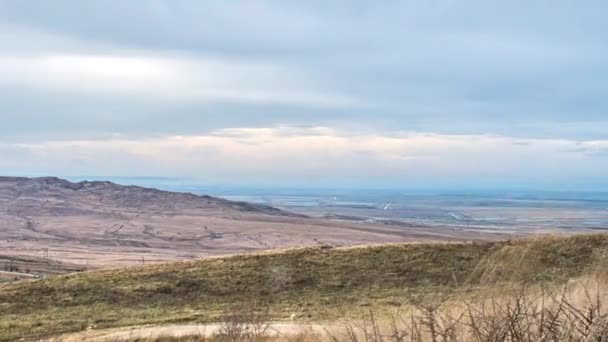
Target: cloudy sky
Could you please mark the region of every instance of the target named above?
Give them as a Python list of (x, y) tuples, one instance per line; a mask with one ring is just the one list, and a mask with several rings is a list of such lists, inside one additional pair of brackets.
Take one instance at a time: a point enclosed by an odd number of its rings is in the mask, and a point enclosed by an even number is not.
[(0, 168), (3, 174), (77, 176), (155, 176), (196, 178), (208, 183), (397, 186), (436, 184), (475, 186), (607, 187), (608, 168), (608, 7), (607, 1), (523, 0), (497, 1), (469, 0), (366, 1), (202, 1), (194, 0), (66, 1), (0, 0)]

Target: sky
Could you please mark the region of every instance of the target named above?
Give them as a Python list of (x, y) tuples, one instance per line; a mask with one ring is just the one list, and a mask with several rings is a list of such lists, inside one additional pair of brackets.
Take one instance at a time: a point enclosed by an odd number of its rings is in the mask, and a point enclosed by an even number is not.
[(497, 1), (470, 0), (366, 1), (202, 1), (194, 0), (68, 1), (0, 0), (0, 166), (1, 174), (35, 176), (153, 176), (197, 179), (210, 184), (323, 185), (396, 187), (421, 186), (515, 186), (608, 188), (608, 26), (606, 1), (527, 0)]

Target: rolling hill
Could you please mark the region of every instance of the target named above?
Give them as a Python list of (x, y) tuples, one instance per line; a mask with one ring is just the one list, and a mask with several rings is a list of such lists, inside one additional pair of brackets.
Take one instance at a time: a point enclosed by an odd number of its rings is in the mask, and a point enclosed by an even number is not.
[(541, 237), (530, 239), (479, 243), (401, 244), (348, 248), (328, 248), (320, 247), (210, 258), (191, 261), (84, 272), (39, 280), (0, 284), (0, 340), (8, 341), (18, 337), (37, 338), (72, 331), (134, 325), (221, 321), (231, 310), (270, 310), (273, 320), (296, 319), (312, 322), (332, 320), (375, 308), (380, 310), (405, 305), (411, 296), (424, 294), (461, 297), (514, 284), (558, 284), (603, 270), (608, 260), (608, 235), (582, 235), (570, 237)]
[(0, 177), (0, 250), (6, 255), (49, 258), (86, 268), (107, 267), (194, 258), (211, 255), (221, 255), (298, 246), (317, 246), (324, 245), (341, 246), (393, 242), (420, 241), (475, 240), (505, 237), (500, 234), (434, 229), (427, 227), (405, 227), (376, 224), (368, 222), (312, 218), (264, 205), (230, 201), (220, 198), (131, 186), (125, 186), (105, 181), (84, 181), (76, 183), (54, 177), (30, 178)]

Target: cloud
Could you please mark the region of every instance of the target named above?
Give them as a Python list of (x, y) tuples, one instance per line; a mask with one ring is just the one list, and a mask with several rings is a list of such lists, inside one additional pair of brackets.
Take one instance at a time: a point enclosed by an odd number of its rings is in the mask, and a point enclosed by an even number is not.
[(143, 172), (162, 175), (200, 175), (219, 180), (239, 179), (304, 180), (322, 177), (339, 181), (348, 173), (355, 179), (398, 181), (405, 179), (500, 178), (526, 179), (548, 173), (556, 178), (597, 176), (597, 170), (605, 170), (605, 138), (608, 134), (608, 67), (605, 33), (608, 29), (604, 16), (608, 3), (597, 0), (580, 3), (513, 0), (499, 3), (478, 0), (377, 2), (361, 1), (259, 1), (255, 3), (147, 0), (96, 2), (59, 0), (51, 2), (0, 1), (0, 120), (1, 168), (21, 172), (133, 175)]
[(598, 140), (594, 141), (590, 141), (576, 142), (576, 143), (566, 147), (564, 149), (565, 152), (576, 153), (582, 153), (591, 156), (608, 156), (608, 140)]
[(53, 92), (66, 92), (72, 95), (92, 93), (97, 93), (119, 97), (137, 97), (151, 101), (231, 102), (283, 104), (290, 104), (308, 107), (347, 107), (357, 105), (357, 100), (327, 92), (319, 93), (317, 84), (322, 84), (321, 80), (279, 66), (204, 58), (195, 59), (136, 56), (55, 55), (39, 57), (0, 57), (0, 85), (10, 86), (15, 85)]
[(581, 4), (552, 4), (550, 16), (544, 7), (519, 0), (497, 5), (477, 0), (437, 2), (413, 1), (378, 4), (360, 1), (331, 3), (314, 1), (304, 3), (269, 1), (250, 3), (183, 1), (141, 1), (92, 3), (58, 0), (51, 4), (24, 2), (0, 2), (0, 92), (0, 117), (9, 123), (0, 128), (1, 135), (48, 137), (97, 137), (117, 134), (140, 135), (198, 134), (231, 127), (300, 126), (369, 127), (383, 133), (391, 130), (426, 131), (448, 134), (498, 134), (511, 136), (583, 139), (599, 139), (608, 133), (606, 92), (608, 68), (603, 34), (608, 28), (600, 14), (607, 4), (596, 0)]
[(319, 182), (343, 184), (364, 180), (401, 186), (418, 182), (485, 182), (506, 179), (525, 182), (532, 180), (562, 180), (566, 177), (601, 177), (608, 169), (608, 161), (584, 150), (577, 152), (567, 150), (582, 145), (591, 148), (608, 146), (608, 141), (577, 141), (558, 139), (526, 139), (488, 135), (455, 135), (408, 133), (404, 132), (388, 136), (358, 132), (343, 132), (323, 127), (303, 128), (280, 127), (254, 129), (250, 128), (218, 130), (207, 135), (189, 136), (167, 136), (142, 140), (127, 139), (50, 141), (39, 143), (4, 145), (4, 151), (12, 146), (17, 151), (26, 151), (27, 158), (14, 165), (14, 159), (5, 154), (0, 159), (0, 166), (14, 170), (35, 170), (71, 176), (97, 173), (107, 175), (124, 176), (151, 175), (198, 178), (213, 182), (240, 181), (290, 183), (312, 179)]

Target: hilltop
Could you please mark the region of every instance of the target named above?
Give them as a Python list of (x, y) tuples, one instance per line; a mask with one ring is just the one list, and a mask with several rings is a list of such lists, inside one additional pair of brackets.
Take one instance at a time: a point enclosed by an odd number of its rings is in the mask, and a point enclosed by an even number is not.
[(0, 285), (0, 331), (4, 332), (2, 339), (7, 341), (17, 337), (39, 337), (94, 327), (98, 329), (109, 327), (186, 322), (206, 322), (221, 321), (226, 313), (235, 310), (269, 309), (274, 320), (283, 320), (292, 317), (310, 322), (330, 320), (373, 308), (394, 307), (405, 304), (409, 296), (420, 294), (466, 296), (484, 289), (492, 289), (519, 283), (560, 283), (601, 270), (608, 260), (608, 235), (582, 235), (570, 237), (542, 237), (520, 240), (481, 243), (403, 244), (350, 248), (308, 248), (144, 266), (86, 272), (32, 281), (24, 281)]

